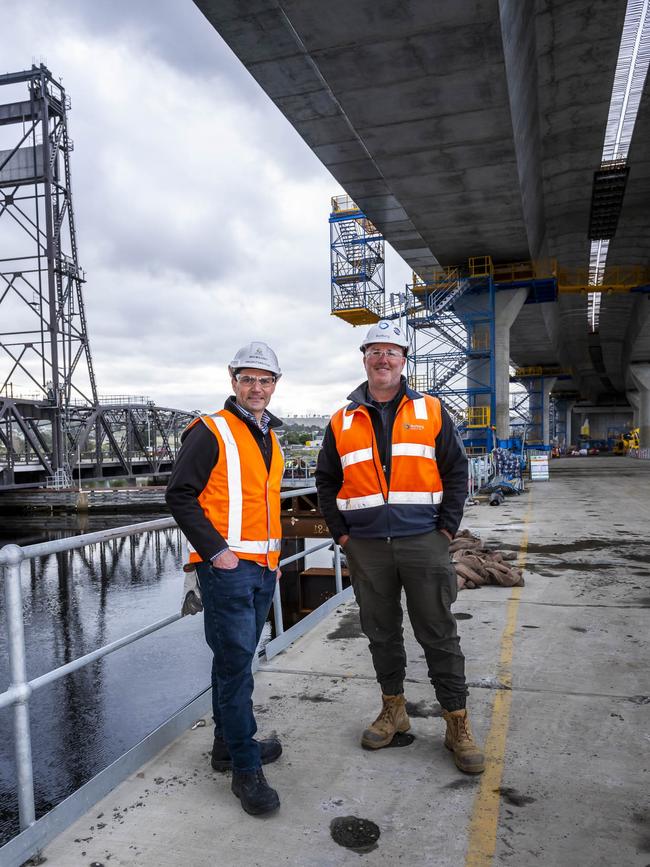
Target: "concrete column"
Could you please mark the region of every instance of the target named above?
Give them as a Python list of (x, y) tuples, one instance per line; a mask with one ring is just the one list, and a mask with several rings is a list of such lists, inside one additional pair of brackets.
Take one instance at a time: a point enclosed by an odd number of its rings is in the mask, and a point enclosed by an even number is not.
[(557, 381), (557, 377), (543, 377), (542, 386), (542, 440), (545, 445), (550, 445), (550, 394), (552, 389)]
[(635, 391), (627, 391), (626, 396), (633, 410), (633, 416), (632, 427), (634, 428), (639, 427), (639, 406), (640, 402), (639, 393)]
[(630, 365), (630, 372), (635, 383), (638, 389), (639, 403), (638, 412), (639, 442), (640, 448), (650, 448), (650, 363), (647, 362), (643, 363), (635, 363)]
[(525, 287), (520, 289), (499, 291), (496, 295), (495, 302), (495, 379), (496, 401), (496, 421), (492, 421), (496, 426), (496, 435), (498, 439), (505, 439), (509, 437), (510, 425), (509, 417), (510, 361), (510, 329), (526, 299), (528, 291)]
[(565, 448), (568, 449), (568, 446), (573, 443), (572, 436), (572, 417), (573, 409), (575, 405), (575, 401), (567, 402), (566, 415), (566, 439)]

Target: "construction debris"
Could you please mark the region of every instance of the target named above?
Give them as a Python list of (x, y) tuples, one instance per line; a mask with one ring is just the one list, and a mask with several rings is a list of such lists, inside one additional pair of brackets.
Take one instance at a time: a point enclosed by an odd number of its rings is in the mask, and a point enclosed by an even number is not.
[(449, 548), (452, 562), (456, 572), (458, 589), (474, 589), (483, 585), (516, 586), (524, 586), (523, 571), (515, 565), (510, 565), (506, 562), (515, 560), (517, 556), (515, 552), (505, 552), (486, 547), (480, 538), (474, 535), (468, 530), (461, 530), (456, 535)]

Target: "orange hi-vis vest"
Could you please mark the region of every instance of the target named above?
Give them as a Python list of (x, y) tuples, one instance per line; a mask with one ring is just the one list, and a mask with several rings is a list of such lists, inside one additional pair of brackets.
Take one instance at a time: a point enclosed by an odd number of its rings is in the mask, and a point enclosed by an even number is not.
[[(415, 398), (403, 397), (396, 412), (392, 431), (390, 484), (386, 479), (369, 412), (365, 406), (344, 407), (332, 416), (331, 425), (343, 471), (343, 482), (336, 501), (352, 534), (363, 536), (391, 534), (384, 527), (389, 527), (394, 535), (407, 535), (428, 531), (436, 526), (439, 505), (442, 501), (443, 487), (436, 462), (435, 441), (442, 427), (442, 415), (440, 401), (428, 394)], [(383, 518), (377, 511), (377, 507), (385, 507), (387, 513)]]
[[(211, 415), (195, 419), (187, 429), (200, 421), (206, 425), (219, 441), (219, 456), (205, 487), (199, 496), (198, 501), (211, 524), (225, 539), (229, 547), (239, 558), (254, 561), (273, 570), (278, 566), (281, 544), (280, 493), (284, 469), (284, 457), (275, 433), (271, 429), (272, 453), (269, 471), (256, 440), (245, 422), (230, 412), (223, 410)], [(201, 562), (202, 558), (187, 542), (190, 549), (190, 563)]]

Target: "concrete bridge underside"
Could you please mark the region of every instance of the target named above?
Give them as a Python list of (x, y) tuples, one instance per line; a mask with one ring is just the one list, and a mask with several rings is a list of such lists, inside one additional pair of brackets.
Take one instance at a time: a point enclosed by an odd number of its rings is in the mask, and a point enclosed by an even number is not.
[[(194, 0), (211, 23), (340, 184), (376, 224), (413, 270), (424, 277), (437, 265), (459, 264), (471, 256), (490, 254), (496, 263), (553, 257), (566, 267), (587, 267), (589, 260), (588, 232), (594, 171), (600, 166), (611, 93), (626, 8), (625, 0), (474, 0), (470, 2), (413, 0), (400, 4), (379, 0), (331, 0), (326, 9), (314, 0)], [(625, 392), (638, 388), (628, 364), (650, 362), (648, 295), (603, 296), (598, 334), (587, 332), (587, 295), (562, 295), (557, 303), (524, 305), (510, 330), (510, 357), (518, 366), (559, 365), (572, 371), (572, 380), (558, 380), (555, 388), (575, 392), (589, 401), (625, 401)], [(617, 234), (611, 243), (608, 264), (650, 264), (650, 168), (650, 98), (646, 86), (629, 154), (630, 174)]]

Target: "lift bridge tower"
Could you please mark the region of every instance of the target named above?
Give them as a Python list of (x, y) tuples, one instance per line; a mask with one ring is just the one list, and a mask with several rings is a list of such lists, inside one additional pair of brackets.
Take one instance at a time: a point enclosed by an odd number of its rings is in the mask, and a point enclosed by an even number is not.
[(163, 459), (171, 466), (177, 429), (191, 414), (158, 408), (142, 399), (139, 407), (130, 399), (111, 398), (102, 405), (98, 396), (88, 334), (82, 291), (85, 277), (79, 263), (72, 194), (70, 160), (73, 144), (68, 131), (69, 96), (43, 64), (24, 71), (0, 75), (0, 490), (42, 483), (48, 479), (59, 488), (71, 483), (76, 468), (77, 480), (161, 471)]

